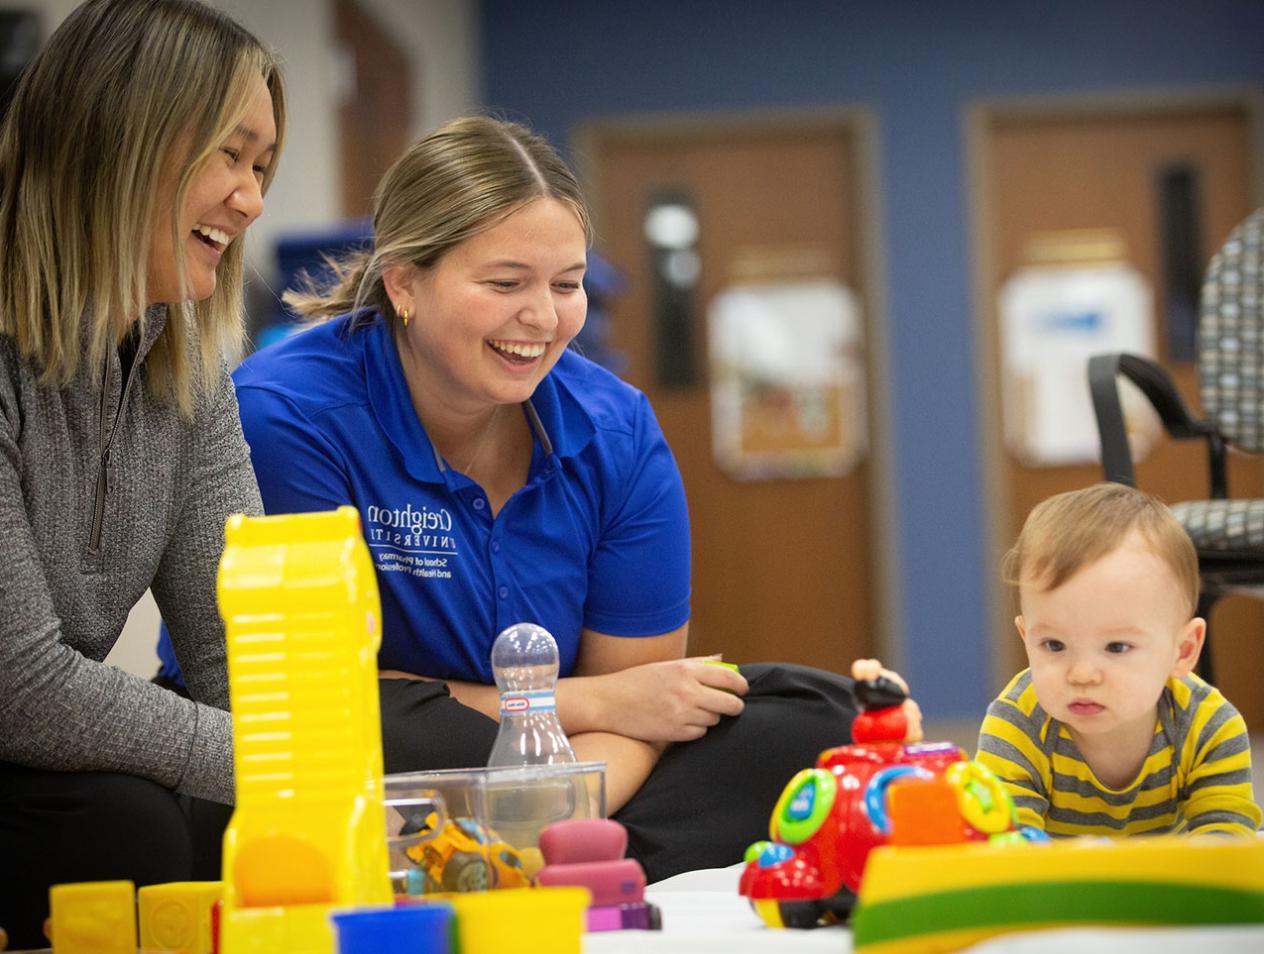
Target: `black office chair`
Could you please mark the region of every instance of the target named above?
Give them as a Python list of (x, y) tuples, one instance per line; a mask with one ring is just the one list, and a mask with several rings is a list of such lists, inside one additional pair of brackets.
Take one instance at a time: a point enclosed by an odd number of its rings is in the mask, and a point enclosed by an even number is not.
[[(1248, 592), (1264, 596), (1264, 499), (1230, 499), (1227, 483), (1226, 454), (1228, 445), (1253, 454), (1264, 451), (1264, 208), (1254, 212), (1234, 230), (1209, 265), (1201, 291), (1197, 341), (1197, 363), (1205, 419), (1194, 419), (1165, 371), (1150, 359), (1126, 353), (1101, 354), (1089, 359), (1089, 381), (1098, 428), (1105, 480), (1136, 486), (1116, 377), (1132, 380), (1156, 410), (1168, 436), (1177, 439), (1201, 439), (1207, 442), (1210, 482), (1209, 499), (1174, 503), (1171, 509), (1192, 538), (1199, 558), (1201, 589), (1197, 614), (1206, 619), (1216, 601), (1227, 594)], [(1214, 677), (1209, 639), (1199, 663), (1199, 672), (1209, 683)]]

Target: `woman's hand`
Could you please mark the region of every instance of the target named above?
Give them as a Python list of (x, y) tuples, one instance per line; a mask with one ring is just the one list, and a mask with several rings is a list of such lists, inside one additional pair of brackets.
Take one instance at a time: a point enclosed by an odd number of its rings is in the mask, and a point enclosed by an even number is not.
[(738, 716), (744, 709), (742, 697), (748, 690), (747, 682), (739, 673), (727, 667), (711, 664), (720, 657), (707, 656), (651, 662), (588, 678), (590, 697), (595, 704), (594, 721), (608, 731), (649, 742), (677, 742), (698, 739), (724, 716)]
[[(738, 716), (745, 708), (741, 697), (748, 691), (748, 683), (735, 669), (718, 664), (720, 656), (682, 657), (687, 638), (687, 625), (668, 634), (635, 638), (613, 637), (585, 630), (575, 675), (558, 680), (556, 692), (558, 716), (567, 734), (610, 733), (643, 742), (660, 744), (698, 739), (724, 716)], [(453, 698), (494, 718), (499, 718), (499, 696), (497, 687), (444, 679)], [(381, 670), (381, 678), (425, 679), (429, 677), (392, 670)]]

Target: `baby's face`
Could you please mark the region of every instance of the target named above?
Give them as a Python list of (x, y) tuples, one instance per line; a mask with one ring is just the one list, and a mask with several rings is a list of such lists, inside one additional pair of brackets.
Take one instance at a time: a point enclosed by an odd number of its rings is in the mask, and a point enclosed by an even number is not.
[(1020, 585), (1021, 616), (1015, 621), (1025, 645), (1037, 696), (1043, 708), (1078, 736), (1122, 732), (1131, 735), (1155, 719), (1157, 701), (1169, 676), (1187, 674), (1196, 660), (1202, 632), (1202, 622), (1189, 619), (1187, 600), (1169, 566), (1133, 536), (1117, 549), (1083, 568), (1055, 589), (1043, 590), (1037, 581), (1024, 578)]

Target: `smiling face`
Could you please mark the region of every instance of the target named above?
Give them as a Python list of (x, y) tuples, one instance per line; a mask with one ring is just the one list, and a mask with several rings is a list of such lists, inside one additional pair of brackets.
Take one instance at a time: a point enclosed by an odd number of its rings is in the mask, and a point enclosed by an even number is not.
[(433, 414), (478, 412), (492, 405), (525, 402), (583, 326), (588, 302), (582, 285), (587, 247), (585, 231), (572, 206), (554, 198), (540, 198), (528, 202), (491, 227), (454, 246), (429, 267), (397, 266), (383, 274), (397, 312), (410, 312), (408, 327), (396, 326), (401, 356), (412, 394), (419, 408)]
[[(238, 238), (263, 210), (262, 180), (275, 148), (277, 134), (271, 97), (263, 77), (253, 77), (246, 111), (239, 125), (215, 153), (206, 159), (192, 175), (182, 207), (177, 214), (178, 249), (172, 246), (171, 222), (178, 176), (173, 168), (159, 184), (159, 194), (146, 268), (146, 290), (149, 304), (207, 299), (215, 292), (217, 267), (227, 245)], [(181, 289), (179, 263), (182, 258), (188, 287)]]
[(1076, 741), (1112, 737), (1145, 740), (1153, 730), (1158, 700), (1168, 677), (1188, 675), (1195, 664), (1203, 639), (1204, 621), (1189, 618), (1187, 598), (1169, 564), (1154, 553), (1139, 534), (1133, 533), (1116, 549), (1080, 569), (1058, 587), (1047, 591), (1026, 575), (1020, 582), (1021, 615), (1015, 621), (1027, 652), (1037, 697), (1047, 713), (1067, 726)]

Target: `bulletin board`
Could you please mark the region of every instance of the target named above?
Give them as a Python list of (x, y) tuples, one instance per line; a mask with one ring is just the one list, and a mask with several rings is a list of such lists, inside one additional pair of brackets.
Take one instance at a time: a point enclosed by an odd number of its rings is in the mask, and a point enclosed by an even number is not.
[(862, 320), (857, 295), (843, 283), (830, 279), (731, 285), (712, 298), (707, 313), (713, 455), (718, 466), (736, 480), (768, 480), (847, 475), (864, 456), (867, 446)]
[[(1087, 378), (1087, 364), (1094, 354), (1123, 351), (1150, 357), (1154, 354), (1153, 294), (1145, 277), (1125, 262), (1109, 262), (1080, 265), (1033, 266), (1019, 269), (1005, 281), (999, 292), (999, 305), (1003, 400), (1002, 415), (1006, 446), (1025, 466), (1050, 467), (1096, 462), (1101, 452)], [(1149, 432), (1142, 402), (1126, 399), (1125, 411), (1137, 426), (1138, 435)], [(1147, 448), (1138, 438), (1133, 453), (1141, 457)]]

